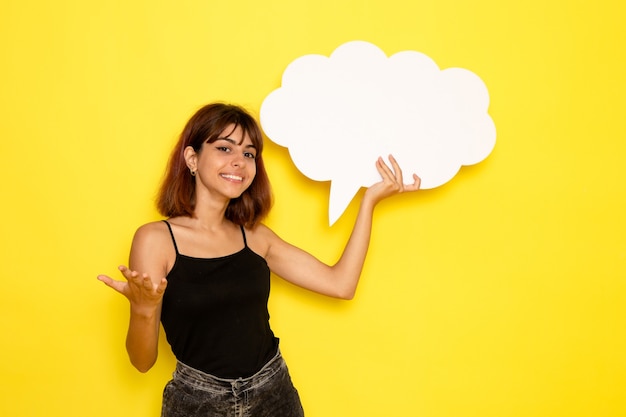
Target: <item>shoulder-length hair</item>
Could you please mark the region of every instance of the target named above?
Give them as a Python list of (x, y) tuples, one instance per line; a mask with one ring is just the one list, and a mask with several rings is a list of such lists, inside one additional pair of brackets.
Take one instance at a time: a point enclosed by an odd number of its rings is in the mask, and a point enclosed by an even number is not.
[(272, 197), (269, 181), (262, 158), (263, 142), (261, 130), (255, 119), (245, 110), (239, 106), (222, 103), (212, 103), (200, 108), (187, 123), (181, 134), (179, 139), (172, 152), (167, 166), (164, 178), (157, 197), (157, 208), (161, 215), (168, 217), (185, 216), (192, 216), (196, 204), (195, 186), (195, 177), (191, 175), (184, 157), (184, 149), (189, 146), (199, 153), (204, 142), (211, 143), (217, 140), (226, 128), (232, 125), (241, 127), (245, 136), (247, 134), (256, 149), (256, 174), (251, 184), (241, 196), (230, 201), (225, 213), (227, 219), (240, 226), (253, 227), (267, 215), (272, 205)]

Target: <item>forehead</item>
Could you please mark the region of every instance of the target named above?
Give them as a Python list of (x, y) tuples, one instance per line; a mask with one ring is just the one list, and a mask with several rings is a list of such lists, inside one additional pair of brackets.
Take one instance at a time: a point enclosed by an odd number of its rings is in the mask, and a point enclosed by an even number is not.
[(217, 139), (231, 139), (239, 145), (242, 144), (256, 146), (256, 145), (251, 138), (249, 132), (245, 131), (241, 125), (237, 124), (231, 123), (223, 129)]

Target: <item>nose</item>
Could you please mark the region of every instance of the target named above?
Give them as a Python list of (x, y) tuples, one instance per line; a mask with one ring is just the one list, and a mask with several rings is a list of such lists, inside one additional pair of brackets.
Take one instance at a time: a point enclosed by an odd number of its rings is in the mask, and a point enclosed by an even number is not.
[(231, 164), (235, 167), (237, 167), (241, 168), (245, 166), (246, 161), (244, 156), (240, 154), (234, 154)]

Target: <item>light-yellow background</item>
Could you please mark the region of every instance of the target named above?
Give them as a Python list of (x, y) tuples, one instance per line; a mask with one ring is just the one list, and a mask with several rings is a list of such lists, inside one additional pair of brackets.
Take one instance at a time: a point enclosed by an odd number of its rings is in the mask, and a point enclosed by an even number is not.
[[(218, 99), (241, 103), (257, 115), (264, 96), (280, 86), (280, 76), (290, 61), (309, 53), (329, 55), (338, 45), (351, 40), (371, 41), (389, 54), (408, 49), (426, 53), (442, 67), (465, 67), (482, 77), (491, 95), (490, 111), (497, 128), (497, 146), (485, 162), (462, 169), (457, 177), (441, 188), (386, 201), (377, 209), (371, 249), (355, 301), (328, 300), (273, 279), (272, 323), (309, 417), (371, 416), (482, 417), (626, 416), (626, 189), (625, 11), (620, 1), (531, 0), (527, 1), (475, 0), (156, 1), (2, 0), (0, 4), (0, 171), (2, 177), (0, 323), (0, 416), (154, 416), (159, 414), (161, 391), (175, 362), (164, 341), (157, 365), (145, 376), (130, 367), (124, 349), (128, 302), (96, 280), (97, 273), (116, 274), (116, 265), (125, 263), (133, 231), (142, 223), (159, 218), (152, 203), (169, 150), (186, 120), (201, 104)], [(286, 150), (268, 142), (266, 159), (276, 198), (275, 208), (267, 222), (278, 234), (330, 262), (338, 258), (355, 216), (356, 202), (332, 228), (327, 221), (329, 183), (314, 183), (297, 172)]]

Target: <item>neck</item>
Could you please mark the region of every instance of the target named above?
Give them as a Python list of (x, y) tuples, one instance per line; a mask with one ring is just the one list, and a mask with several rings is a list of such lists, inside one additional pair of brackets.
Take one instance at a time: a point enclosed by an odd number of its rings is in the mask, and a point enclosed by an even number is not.
[(204, 199), (196, 201), (196, 206), (192, 215), (191, 218), (200, 228), (213, 230), (221, 228), (231, 223), (225, 216), (225, 212), (228, 205), (229, 201), (221, 203), (213, 200), (209, 201)]

